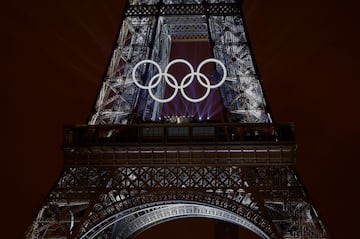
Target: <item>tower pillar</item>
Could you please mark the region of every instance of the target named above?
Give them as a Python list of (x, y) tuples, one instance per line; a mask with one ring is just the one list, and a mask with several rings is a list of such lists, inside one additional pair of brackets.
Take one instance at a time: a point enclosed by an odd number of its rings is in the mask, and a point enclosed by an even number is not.
[(297, 148), (294, 133), (294, 125), (274, 123), (261, 83), (247, 37), (239, 1), (231, 0), (130, 0), (124, 16), (114, 50), (93, 111), (87, 125), (64, 126), (64, 170), (28, 231), (26, 238), (113, 238), (120, 239), (133, 238), (149, 228), (167, 221), (191, 217), (217, 220), (215, 234), (216, 239), (234, 239), (239, 236), (237, 227), (244, 228), (260, 238), (267, 239), (277, 238), (292, 239), (308, 238), (327, 239), (328, 235), (322, 221), (304, 188), (295, 166)]

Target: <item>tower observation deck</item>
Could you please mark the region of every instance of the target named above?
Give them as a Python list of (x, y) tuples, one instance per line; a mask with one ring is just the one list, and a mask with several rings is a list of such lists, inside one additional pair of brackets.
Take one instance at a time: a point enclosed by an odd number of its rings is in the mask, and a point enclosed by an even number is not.
[(87, 124), (64, 127), (64, 170), (26, 234), (26, 238), (133, 238), (149, 228), (168, 221), (191, 217), (210, 218), (248, 229), (261, 238), (275, 238), (298, 239), (302, 238), (325, 239), (328, 235), (321, 219), (308, 196), (295, 168), (296, 146), (293, 124), (278, 124), (273, 122), (247, 37), (245, 25), (241, 10), (241, 0), (130, 0), (124, 13), (116, 43), (94, 107)]

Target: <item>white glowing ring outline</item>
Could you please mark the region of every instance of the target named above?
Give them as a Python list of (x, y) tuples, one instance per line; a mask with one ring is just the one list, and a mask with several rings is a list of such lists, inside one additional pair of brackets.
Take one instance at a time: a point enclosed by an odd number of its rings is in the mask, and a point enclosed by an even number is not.
[(166, 82), (169, 82), (167, 78), (168, 77), (175, 83), (175, 87), (173, 87), (174, 91), (172, 95), (169, 98), (165, 99), (160, 99), (156, 97), (152, 91), (152, 88), (156, 87), (156, 85), (158, 85), (160, 81), (159, 79), (154, 85), (155, 85), (154, 87), (152, 83), (156, 77), (159, 77), (160, 80), (164, 74), (165, 73), (158, 73), (151, 78), (149, 82), (149, 90), (148, 90), (150, 95), (154, 100), (159, 102), (161, 103), (165, 103), (169, 102), (174, 99), (178, 92), (178, 90), (179, 88), (176, 80), (175, 77), (170, 74), (167, 75), (165, 79), (166, 79)]
[[(176, 59), (172, 61), (166, 66), (164, 73), (166, 82), (170, 85), (170, 86), (174, 88), (174, 87), (178, 87), (177, 83), (176, 86), (171, 84), (167, 79), (167, 75), (170, 67), (174, 64), (179, 63), (183, 63), (187, 65), (190, 69), (191, 79), (190, 78), (190, 83), (183, 87), (186, 87), (191, 84), (195, 75), (194, 73), (194, 69), (192, 65), (187, 61), (183, 59)], [(181, 85), (183, 85), (182, 83), (187, 76), (185, 76), (182, 80)]]
[[(155, 61), (151, 60), (143, 60), (137, 63), (133, 68), (132, 75), (134, 82), (139, 88), (148, 90), (151, 97), (156, 101), (161, 103), (165, 103), (169, 102), (174, 99), (177, 94), (179, 89), (184, 98), (190, 102), (195, 103), (199, 102), (205, 99), (210, 93), (210, 89), (216, 88), (220, 86), (225, 82), (227, 75), (226, 67), (222, 62), (218, 60), (213, 58), (209, 58), (201, 62), (197, 68), (195, 73), (193, 66), (187, 61), (183, 59), (176, 59), (170, 62), (166, 67), (164, 73), (162, 71), (160, 66)], [(151, 78), (148, 86), (141, 85), (136, 78), (136, 70), (140, 65), (145, 63), (149, 63), (154, 64), (158, 71), (158, 73)], [(208, 77), (200, 72), (202, 67), (209, 62), (213, 62), (219, 64), (223, 71), (223, 77), (217, 84), (211, 85)], [(163, 76), (168, 85), (174, 89), (173, 94), (169, 98), (165, 99), (160, 99), (156, 97), (152, 91), (152, 89), (158, 86), (161, 80)], [(168, 73), (169, 69), (172, 65), (177, 63), (181, 63), (185, 64), (189, 67), (190, 71), (182, 80), (179, 86), (174, 76)], [(202, 97), (198, 98), (191, 98), (185, 93), (184, 89), (190, 85), (194, 79), (195, 75), (198, 81), (201, 85), (207, 89), (205, 93)], [(157, 78), (157, 82), (153, 83), (156, 78)], [(189, 78), (190, 76), (190, 80), (186, 80)], [(169, 77), (171, 80), (170, 82)]]
[(219, 84), (211, 85), (210, 82), (206, 85), (201, 81), (200, 77), (197, 78), (199, 82), (202, 86), (212, 88), (210, 89), (216, 88), (220, 86), (225, 82), (227, 75), (226, 68), (224, 64), (220, 61), (216, 59), (212, 58), (210, 58), (203, 61), (199, 64), (197, 68), (196, 75), (202, 74), (200, 72), (200, 71), (203, 66), (204, 65), (210, 62), (214, 62), (219, 64), (222, 67), (223, 71), (223, 75), (222, 79), (217, 83)]
[[(184, 83), (189, 76), (191, 76), (191, 73), (190, 73), (186, 75), (181, 82), (180, 86), (180, 90), (182, 94), (183, 97), (190, 102), (195, 103), (199, 102), (205, 99), (210, 93), (211, 87), (205, 87), (207, 90), (203, 96), (199, 98), (191, 98), (185, 93), (184, 88), (185, 88), (189, 85), (190, 85), (192, 80), (191, 80), (184, 86), (185, 83)], [(206, 82), (209, 86), (210, 85), (210, 81), (209, 80), (205, 75), (201, 73), (197, 73), (197, 78), (199, 82), (203, 82), (200, 80), (199, 80), (202, 76)], [(192, 76), (193, 78), (193, 75)]]
[(136, 79), (136, 71), (137, 69), (141, 64), (148, 63), (154, 64), (158, 70), (159, 74), (162, 75), (162, 71), (160, 66), (155, 61), (149, 60), (143, 60), (139, 62), (134, 66), (132, 73), (132, 77), (134, 81), (134, 82), (139, 88), (144, 89), (150, 90), (151, 89), (155, 87), (160, 83), (161, 79), (161, 77), (159, 77), (157, 82), (153, 85), (151, 87), (149, 86), (145, 86), (140, 84)]

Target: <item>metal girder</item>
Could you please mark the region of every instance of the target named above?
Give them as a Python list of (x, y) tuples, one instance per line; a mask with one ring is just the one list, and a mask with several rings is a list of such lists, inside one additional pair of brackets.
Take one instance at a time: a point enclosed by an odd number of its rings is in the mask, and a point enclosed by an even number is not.
[[(208, 130), (209, 125), (200, 124), (195, 126), (191, 124), (179, 125), (164, 124), (165, 128), (191, 128), (192, 136), (183, 139), (182, 147), (171, 143), (171, 137), (157, 130), (149, 132), (143, 129), (158, 129), (157, 125), (109, 126), (85, 126), (66, 130), (64, 143), (65, 169), (56, 186), (49, 195), (48, 202), (39, 213), (28, 233), (27, 238), (50, 238), (55, 235), (59, 238), (91, 238), (98, 236), (113, 238), (126, 238), (159, 223), (188, 215), (213, 218), (228, 221), (252, 230), (262, 238), (286, 238), (290, 239), (311, 238), (327, 238), (324, 226), (307, 196), (294, 168), (296, 145), (292, 142), (291, 131), (286, 134), (276, 131), (278, 138), (257, 137), (248, 139), (240, 137), (217, 137), (224, 134), (218, 130)], [(274, 132), (268, 129), (282, 129), (271, 125), (214, 124), (221, 128), (230, 129), (238, 128), (237, 132), (260, 132)], [(162, 140), (157, 143), (144, 143), (145, 137), (160, 135)], [(113, 135), (114, 129), (122, 131), (125, 138), (121, 137), (114, 141), (107, 137)], [(204, 137), (194, 138), (206, 134), (208, 139), (213, 137), (219, 140), (204, 141)], [(178, 130), (172, 131), (165, 130), (172, 138)], [(206, 130), (193, 130), (194, 127), (205, 127)], [(135, 141), (128, 140), (135, 135)]]
[(110, 124), (114, 123), (127, 124), (130, 116), (137, 103), (139, 95), (139, 90), (133, 83), (131, 76), (132, 69), (138, 61), (148, 57), (150, 53), (150, 44), (153, 34), (156, 22), (154, 17), (127, 17), (123, 22), (117, 42), (118, 46), (114, 50), (107, 73), (106, 78), (105, 78), (96, 103), (95, 112), (90, 119), (89, 124)]
[[(148, 93), (139, 89), (135, 86), (131, 77), (131, 72), (137, 62), (146, 59), (151, 59), (159, 63), (163, 69), (169, 61), (171, 45), (172, 40), (181, 40), (190, 41), (196, 39), (206, 39), (212, 43), (214, 57), (221, 60), (227, 67), (228, 75), (226, 83), (221, 88), (224, 105), (231, 115), (230, 120), (240, 122), (271, 122), (271, 118), (268, 112), (260, 81), (257, 76), (249, 47), (247, 41), (240, 10), (234, 1), (210, 1), (206, 3), (202, 1), (189, 1), (184, 6), (183, 1), (166, 1), (159, 5), (154, 1), (133, 1), (129, 6), (117, 40), (118, 45), (115, 49), (95, 108), (95, 112), (90, 119), (89, 124), (107, 124), (115, 123), (126, 124), (131, 123), (132, 116), (139, 117), (143, 120), (149, 120), (156, 121), (160, 116), (162, 105), (150, 98)], [(149, 81), (156, 72), (153, 68), (142, 68), (141, 74), (146, 75), (145, 82)], [(158, 88), (155, 94), (163, 95), (165, 88)]]
[(168, 220), (172, 220), (175, 216), (184, 217), (196, 212), (198, 217), (208, 217), (232, 222), (245, 227), (255, 232), (262, 238), (277, 238), (279, 234), (287, 238), (327, 238), (324, 227), (313, 206), (302, 189), (302, 185), (297, 176), (293, 166), (230, 166), (226, 164), (214, 166), (203, 165), (199, 166), (167, 166), (127, 166), (111, 168), (103, 167), (79, 167), (67, 168), (49, 197), (49, 204), (45, 206), (36, 221), (37, 228), (32, 235), (43, 235), (37, 238), (47, 238), (55, 232), (61, 231), (72, 238), (92, 238), (103, 233), (111, 233), (113, 238), (126, 238), (143, 230), (152, 225)]
[(225, 107), (236, 116), (233, 120), (239, 122), (271, 122), (271, 119), (266, 109), (266, 105), (260, 81), (257, 76), (252, 58), (250, 49), (248, 45), (242, 19), (239, 15), (233, 16), (210, 16), (209, 23), (210, 31), (213, 45), (214, 56), (218, 59), (222, 59), (227, 67), (228, 76), (229, 80), (222, 87), (222, 94)]

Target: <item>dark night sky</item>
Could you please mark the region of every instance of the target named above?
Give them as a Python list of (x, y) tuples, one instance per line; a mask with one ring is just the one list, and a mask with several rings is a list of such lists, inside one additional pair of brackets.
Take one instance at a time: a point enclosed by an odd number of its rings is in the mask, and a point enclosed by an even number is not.
[[(99, 1), (77, 0), (51, 1), (40, 0), (36, 1), (13, 1), (6, 6), (2, 5), (2, 66), (3, 70), (1, 102), (5, 102), (3, 116), (1, 183), (2, 231), (2, 238), (21, 238), (25, 229), (31, 222), (45, 197), (61, 171), (63, 161), (60, 149), (63, 125), (86, 123), (109, 59), (123, 10), (124, 1), (116, 0)], [(297, 168), (311, 197), (334, 239), (355, 238), (359, 213), (357, 193), (359, 189), (357, 150), (360, 142), (358, 85), (360, 78), (358, 74), (360, 49), (359, 14), (360, 7), (355, 5), (355, 1), (334, 1), (244, 0), (244, 11), (252, 47), (270, 106), (275, 120), (279, 122), (294, 122), (297, 126), (298, 157)], [(199, 234), (208, 228), (196, 227)]]

